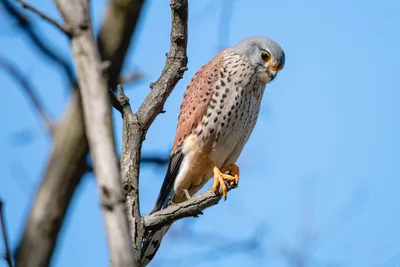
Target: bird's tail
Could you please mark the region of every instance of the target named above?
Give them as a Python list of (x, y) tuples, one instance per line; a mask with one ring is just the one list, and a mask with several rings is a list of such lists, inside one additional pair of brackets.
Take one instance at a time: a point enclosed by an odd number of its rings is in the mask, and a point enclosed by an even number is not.
[[(172, 225), (167, 225), (156, 231), (149, 239), (145, 239), (143, 243), (141, 259), (141, 267), (144, 267), (148, 265), (153, 258), (157, 252), (161, 244), (161, 242), (164, 236), (168, 231), (171, 226)], [(169, 203), (169, 196), (164, 203), (161, 209), (163, 209), (167, 207)], [(174, 191), (172, 188), (171, 191), (170, 195), (172, 196)], [(150, 214), (156, 211), (157, 211), (155, 207)]]
[(141, 267), (144, 267), (148, 265), (153, 258), (157, 252), (160, 246), (162, 240), (164, 236), (168, 231), (171, 226), (172, 225), (168, 225), (163, 227), (159, 230), (155, 232), (155, 233), (150, 239), (145, 241), (143, 245), (142, 251), (143, 251), (141, 258)]
[[(174, 191), (173, 186), (181, 164), (183, 159), (183, 154), (179, 151), (171, 156), (167, 172), (157, 200), (154, 209), (149, 213), (151, 214), (164, 208), (168, 207), (170, 198), (174, 195)], [(145, 238), (143, 244), (141, 251), (142, 251), (141, 260), (141, 267), (145, 267), (152, 260), (160, 246), (162, 240), (164, 236), (168, 231), (171, 225), (167, 225), (156, 231), (149, 239)]]

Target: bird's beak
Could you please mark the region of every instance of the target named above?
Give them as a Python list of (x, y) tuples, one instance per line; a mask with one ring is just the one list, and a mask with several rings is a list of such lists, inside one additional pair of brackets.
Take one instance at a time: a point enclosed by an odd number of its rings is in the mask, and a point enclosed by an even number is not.
[(269, 74), (269, 75), (271, 79), (271, 81), (276, 77), (277, 73), (278, 72), (270, 69), (268, 70)]
[(271, 76), (271, 81), (275, 78), (278, 72), (278, 71), (282, 69), (282, 66), (280, 65), (276, 66), (272, 66), (268, 67), (268, 71), (270, 78)]

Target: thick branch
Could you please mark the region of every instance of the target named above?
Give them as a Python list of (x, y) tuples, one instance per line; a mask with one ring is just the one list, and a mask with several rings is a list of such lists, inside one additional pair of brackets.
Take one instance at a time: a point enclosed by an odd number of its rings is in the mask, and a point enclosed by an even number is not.
[[(88, 145), (84, 128), (80, 95), (78, 90), (74, 90), (68, 109), (61, 122), (56, 125), (58, 130), (54, 136), (52, 149), (41, 185), (36, 196), (20, 243), (17, 252), (17, 265), (23, 267), (34, 267), (49, 266), (62, 224), (75, 190), (80, 182), (82, 176), (86, 171), (86, 159), (88, 151)], [(101, 53), (102, 61), (109, 60), (111, 64), (106, 70), (110, 85), (115, 84), (119, 77), (121, 68), (145, 0), (110, 0), (107, 9), (105, 18), (102, 24), (98, 41)], [(32, 28), (30, 24), (27, 32), (35, 44), (43, 44), (32, 33)], [(24, 27), (27, 23), (19, 15), (20, 26)], [(11, 11), (16, 11), (8, 5)]]
[(4, 258), (8, 265), (8, 267), (13, 267), (13, 263), (11, 258), (11, 254), (9, 244), (8, 237), (5, 220), (3, 210), (3, 203), (1, 199), (0, 200), (0, 225), (3, 238), (4, 245), (5, 251)]
[[(203, 210), (214, 205), (218, 204), (222, 197), (221, 193), (217, 194), (210, 190), (208, 190), (202, 194), (192, 197), (184, 202), (175, 205), (171, 205), (166, 208), (147, 216), (142, 217), (142, 222), (146, 232), (152, 231), (152, 232), (156, 231), (164, 226), (169, 225), (178, 220), (183, 218), (192, 217), (192, 216), (196, 217), (201, 214)], [(232, 187), (227, 182), (226, 184), (229, 191)]]
[[(86, 130), (90, 149), (94, 164), (94, 171), (99, 189), (108, 240), (110, 259), (113, 266), (127, 267), (133, 266), (133, 256), (131, 250), (131, 244), (128, 235), (129, 229), (126, 217), (121, 181), (119, 172), (118, 161), (114, 143), (111, 110), (109, 99), (107, 82), (103, 75), (102, 62), (95, 43), (94, 35), (92, 31), (90, 13), (89, 0), (57, 0), (56, 3), (67, 24), (72, 25), (79, 25), (80, 30), (78, 35), (74, 35), (71, 39), (71, 44), (74, 60), (78, 71), (80, 91), (81, 91)], [(85, 24), (84, 28), (80, 27)]]

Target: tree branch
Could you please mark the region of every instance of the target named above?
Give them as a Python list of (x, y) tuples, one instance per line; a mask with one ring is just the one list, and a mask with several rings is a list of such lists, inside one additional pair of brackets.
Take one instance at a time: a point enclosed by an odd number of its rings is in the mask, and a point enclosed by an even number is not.
[(163, 107), (166, 100), (174, 88), (178, 81), (182, 78), (184, 73), (187, 69), (187, 55), (186, 51), (187, 47), (187, 35), (188, 13), (188, 0), (171, 0), (170, 4), (172, 15), (172, 27), (170, 41), (170, 48), (164, 68), (160, 77), (156, 82), (151, 85), (152, 91), (146, 98), (139, 109), (137, 113), (138, 118), (144, 131), (148, 129), (158, 114), (162, 113)]
[[(53, 252), (57, 243), (57, 239), (70, 203), (76, 189), (80, 182), (83, 175), (87, 170), (87, 162), (88, 146), (83, 121), (81, 98), (78, 90), (73, 90), (69, 106), (62, 120), (57, 125), (57, 131), (54, 136), (52, 148), (43, 179), (32, 206), (20, 243), (17, 250), (16, 259), (18, 267), (38, 267), (50, 265)], [(109, 0), (105, 18), (102, 23), (98, 40), (98, 45), (101, 53), (102, 61), (110, 60), (110, 65), (106, 70), (110, 85), (116, 84), (134, 31), (141, 13), (144, 0)], [(32, 31), (32, 24), (27, 24), (23, 17), (18, 16), (19, 26), (23, 28), (28, 25), (27, 32), (35, 45), (43, 44)], [(10, 3), (7, 8), (14, 12)], [(0, 3), (9, 2), (4, 0)]]
[(5, 11), (13, 18), (16, 19), (18, 28), (23, 31), (31, 42), (32, 46), (28, 46), (34, 48), (58, 67), (61, 68), (64, 74), (67, 79), (70, 86), (72, 86), (76, 83), (76, 79), (74, 71), (69, 62), (69, 61), (62, 57), (60, 53), (50, 46), (48, 41), (39, 32), (36, 28), (33, 22), (22, 13), (19, 9), (14, 6), (14, 0), (2, 0), (0, 2), (3, 6)]
[[(192, 197), (184, 202), (177, 204), (171, 205), (166, 208), (154, 213), (150, 215), (144, 216), (142, 219), (143, 226), (146, 232), (152, 231), (152, 232), (156, 231), (160, 229), (164, 226), (169, 225), (178, 220), (183, 218), (192, 217), (198, 217), (198, 215), (203, 215), (202, 211), (211, 206), (218, 204), (222, 197), (221, 191), (217, 194), (210, 190), (208, 190), (202, 194)], [(230, 184), (226, 183), (228, 191), (233, 188)]]
[(147, 131), (158, 114), (162, 113), (165, 102), (177, 83), (182, 77), (185, 70), (187, 70), (187, 54), (186, 56), (187, 42), (188, 4), (187, 0), (171, 0), (170, 4), (172, 15), (172, 23), (170, 49), (163, 71), (159, 79), (151, 85), (152, 90), (142, 104), (137, 113), (133, 114), (128, 99), (124, 94), (122, 87), (118, 87), (119, 94), (118, 98), (119, 106), (118, 110), (122, 111), (124, 123), (123, 130), (123, 145), (121, 159), (121, 169), (126, 197), (126, 210), (131, 232), (131, 236), (135, 258), (135, 264), (140, 265), (141, 248), (144, 231), (141, 226), (141, 220), (139, 200), (139, 176), (140, 170), (141, 148)]
[(138, 178), (135, 174), (135, 170), (138, 170), (140, 166), (140, 156), (141, 142), (138, 144), (140, 149), (136, 149), (134, 141), (136, 136), (138, 135), (142, 136), (143, 134), (140, 130), (139, 123), (135, 114), (133, 114), (129, 103), (129, 99), (125, 96), (122, 86), (118, 85), (118, 95), (117, 100), (119, 104), (119, 110), (123, 117), (123, 128), (122, 153), (120, 162), (122, 179), (124, 183), (126, 210), (130, 231), (130, 235), (133, 252), (135, 266), (140, 266), (141, 244), (143, 234), (139, 226), (141, 221), (138, 186)]
[[(79, 25), (80, 29), (78, 35), (71, 36), (71, 44), (74, 60), (78, 70), (79, 84), (82, 97), (85, 125), (90, 149), (94, 164), (94, 172), (96, 177), (101, 199), (109, 249), (110, 259), (113, 266), (133, 266), (133, 258), (130, 240), (127, 234), (129, 230), (123, 198), (123, 193), (114, 141), (114, 137), (112, 123), (111, 108), (108, 93), (107, 82), (103, 75), (102, 62), (96, 46), (91, 24), (89, 0), (56, 0), (56, 3), (66, 23), (70, 25)], [(84, 28), (80, 27), (85, 24)]]
[(32, 104), (40, 116), (49, 133), (53, 135), (55, 126), (45, 110), (44, 106), (39, 99), (34, 90), (28, 79), (22, 74), (20, 70), (18, 70), (16, 66), (10, 62), (0, 57), (0, 68), (4, 69), (4, 70), (18, 82), (27, 95)]
[(72, 32), (66, 27), (62, 25), (55, 20), (51, 18), (33, 6), (29, 4), (22, 0), (17, 0), (21, 5), (22, 7), (30, 10), (35, 13), (43, 19), (45, 20), (69, 36), (70, 36)]
[(3, 202), (0, 198), (0, 222), (3, 238), (5, 251), (4, 258), (6, 261), (8, 265), (8, 267), (13, 267), (13, 263), (11, 258), (11, 254), (9, 245), (7, 232), (4, 215), (3, 210)]

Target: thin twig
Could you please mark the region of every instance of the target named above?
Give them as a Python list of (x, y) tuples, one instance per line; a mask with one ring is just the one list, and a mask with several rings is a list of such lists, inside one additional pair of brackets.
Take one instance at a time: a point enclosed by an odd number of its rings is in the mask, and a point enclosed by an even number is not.
[(61, 31), (69, 36), (71, 35), (72, 31), (67, 27), (62, 25), (58, 22), (42, 12), (38, 9), (22, 0), (17, 0), (17, 2), (19, 2), (23, 8), (30, 10), (35, 13), (43, 19), (45, 20), (57, 28)]
[(8, 265), (8, 267), (13, 267), (13, 263), (11, 258), (11, 254), (8, 240), (8, 236), (6, 228), (5, 220), (3, 210), (3, 202), (0, 198), (0, 221), (2, 232), (5, 250), (4, 258), (6, 261)]
[(42, 120), (48, 131), (52, 134), (54, 133), (54, 129), (55, 127), (52, 121), (49, 117), (46, 111), (44, 106), (36, 94), (34, 89), (32, 85), (29, 81), (15, 65), (9, 61), (5, 59), (0, 57), (0, 67), (5, 71), (20, 84), (21, 89), (24, 90), (32, 104), (36, 110), (39, 114)]
[(73, 86), (76, 82), (76, 78), (72, 67), (68, 59), (62, 56), (63, 55), (52, 46), (50, 45), (47, 39), (38, 29), (29, 17), (23, 14), (27, 12), (21, 12), (21, 9), (16, 7), (14, 0), (2, 0), (0, 3), (4, 8), (4, 11), (15, 20), (16, 23), (13, 23), (17, 28), (19, 30), (27, 37), (30, 42), (28, 46), (30, 49), (34, 49), (42, 55), (47, 59), (53, 64), (61, 69), (68, 81), (69, 86)]

